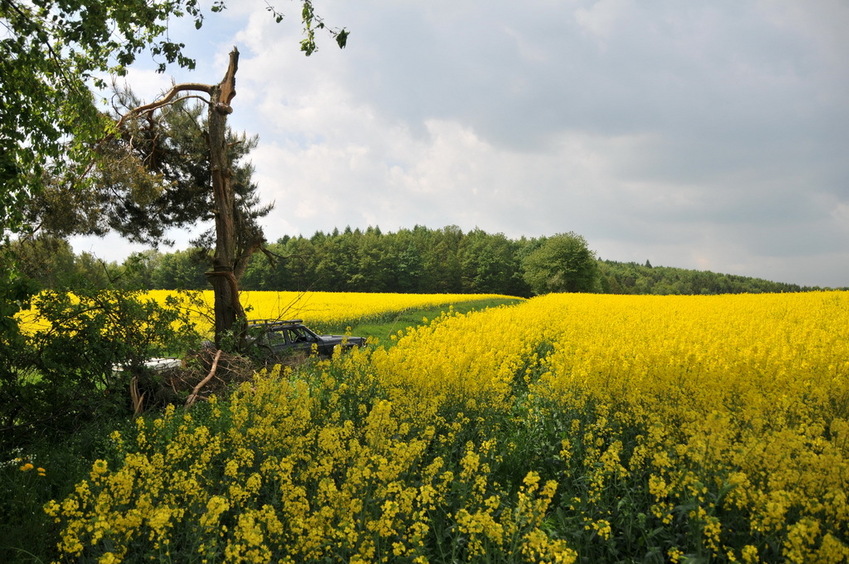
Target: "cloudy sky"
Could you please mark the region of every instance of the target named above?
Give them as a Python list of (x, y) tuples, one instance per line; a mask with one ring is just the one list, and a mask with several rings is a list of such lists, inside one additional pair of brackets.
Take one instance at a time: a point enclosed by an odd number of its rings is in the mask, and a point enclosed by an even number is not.
[[(455, 224), (465, 231), (477, 228), (515, 238), (573, 231), (584, 236), (600, 258), (716, 271), (809, 285), (849, 286), (849, 17), (849, 3), (842, 0), (698, 0), (683, 2), (672, 0), (315, 0), (316, 10), (330, 26), (345, 26), (351, 33), (346, 50), (339, 50), (330, 37), (320, 35), (319, 52), (308, 58), (299, 52), (299, 2), (275, 0), (287, 18), (276, 24), (261, 0), (232, 0), (223, 15), (210, 15), (200, 32), (186, 22), (173, 22), (171, 33), (198, 61), (197, 71), (156, 75), (145, 61), (127, 77), (130, 85), (150, 101), (171, 82), (219, 82), (234, 44), (242, 52), (230, 127), (260, 136), (260, 146), (251, 154), (262, 198), (277, 205), (265, 222), (267, 238), (377, 225), (385, 232), (421, 225), (434, 228)], [(81, 238), (74, 247), (116, 261), (135, 248)]]

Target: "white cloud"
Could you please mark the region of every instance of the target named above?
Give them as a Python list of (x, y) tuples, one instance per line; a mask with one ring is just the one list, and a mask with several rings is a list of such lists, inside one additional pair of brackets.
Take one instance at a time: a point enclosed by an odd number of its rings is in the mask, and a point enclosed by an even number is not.
[[(298, 50), (301, 27), (295, 16), (277, 25), (261, 7), (238, 8), (216, 24), (211, 16), (200, 39), (199, 70), (184, 81), (216, 82), (226, 68), (226, 55), (235, 41), (242, 53), (231, 125), (261, 137), (253, 156), (262, 196), (278, 205), (266, 224), (271, 240), (282, 235), (372, 225), (388, 230), (416, 225), (475, 227), (516, 237), (576, 230), (605, 258), (709, 269), (809, 284), (849, 286), (849, 166), (846, 162), (849, 74), (844, 58), (849, 49), (849, 7), (837, 0), (809, 3), (774, 1), (647, 3), (619, 0), (556, 2), (544, 0), (410, 3), (330, 0), (315, 5), (329, 24), (351, 29), (348, 49), (338, 50), (326, 36), (318, 53), (307, 59)], [(134, 88), (152, 89), (155, 82), (149, 73), (132, 73)]]

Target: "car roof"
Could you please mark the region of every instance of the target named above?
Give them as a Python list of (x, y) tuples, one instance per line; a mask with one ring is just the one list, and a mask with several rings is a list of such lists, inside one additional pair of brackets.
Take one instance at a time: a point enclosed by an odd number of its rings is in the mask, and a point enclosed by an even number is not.
[(263, 326), (268, 327), (288, 327), (301, 326), (303, 325), (303, 321), (299, 319), (287, 320), (263, 319), (258, 319), (256, 320), (248, 320), (247, 323), (249, 327)]

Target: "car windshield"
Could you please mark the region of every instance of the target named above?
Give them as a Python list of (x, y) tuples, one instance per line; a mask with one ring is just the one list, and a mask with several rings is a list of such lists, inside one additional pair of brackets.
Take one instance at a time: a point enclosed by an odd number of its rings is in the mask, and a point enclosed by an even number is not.
[(307, 329), (303, 327), (294, 327), (287, 330), (289, 334), (289, 338), (291, 342), (309, 342), (313, 340), (311, 333)]

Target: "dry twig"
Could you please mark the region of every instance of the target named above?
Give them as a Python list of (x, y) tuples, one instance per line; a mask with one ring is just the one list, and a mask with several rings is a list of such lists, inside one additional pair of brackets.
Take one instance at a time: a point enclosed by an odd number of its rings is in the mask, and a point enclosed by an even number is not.
[(202, 387), (212, 379), (217, 369), (218, 363), (222, 353), (222, 351), (218, 350), (214, 358), (210, 372), (201, 382), (196, 385), (186, 402), (185, 407), (189, 407), (196, 401), (198, 394)]
[(130, 382), (130, 391), (133, 407), (133, 417), (136, 418), (143, 412), (143, 404), (146, 393), (139, 394), (138, 381), (138, 376), (133, 376)]

